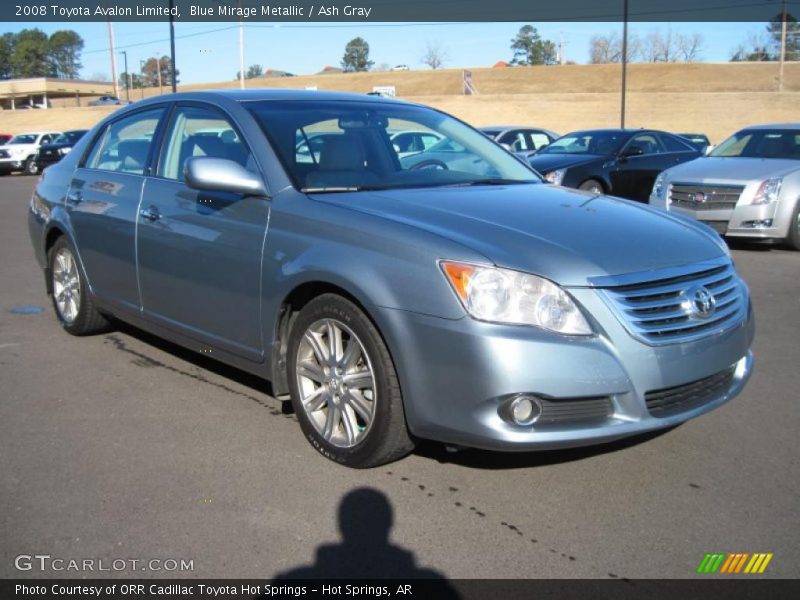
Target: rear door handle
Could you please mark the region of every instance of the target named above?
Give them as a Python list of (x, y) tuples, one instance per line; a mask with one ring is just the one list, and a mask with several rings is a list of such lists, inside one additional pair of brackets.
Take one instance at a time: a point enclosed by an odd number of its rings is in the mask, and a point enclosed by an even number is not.
[(150, 222), (154, 222), (160, 219), (161, 215), (157, 207), (153, 206), (150, 206), (146, 208), (139, 211), (140, 216)]
[(83, 195), (81, 191), (74, 191), (68, 193), (66, 197), (66, 202), (70, 204), (74, 204), (76, 205), (83, 201)]

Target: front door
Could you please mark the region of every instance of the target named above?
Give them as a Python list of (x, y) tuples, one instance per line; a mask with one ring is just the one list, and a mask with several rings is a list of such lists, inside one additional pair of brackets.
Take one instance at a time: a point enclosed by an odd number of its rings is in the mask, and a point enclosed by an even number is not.
[(163, 113), (163, 108), (155, 108), (132, 114), (108, 124), (98, 137), (85, 160), (74, 173), (65, 199), (81, 259), (94, 294), (104, 301), (120, 308), (138, 310), (140, 305), (136, 274), (135, 231), (140, 198), (153, 137)]
[(184, 181), (183, 169), (187, 159), (196, 155), (230, 159), (253, 171), (258, 171), (248, 148), (238, 132), (224, 115), (211, 107), (203, 105), (178, 105), (171, 116), (155, 175), (146, 180), (142, 197), (137, 240), (140, 285), (145, 316), (190, 337), (250, 360), (261, 360), (263, 347), (260, 314), (261, 259), (270, 209), (269, 200), (219, 192), (204, 192), (189, 188)]
[(653, 184), (656, 177), (665, 167), (665, 150), (658, 136), (650, 131), (635, 135), (622, 150), (623, 156), (628, 149), (635, 147), (641, 150), (642, 154), (618, 158), (616, 166), (611, 172), (612, 190), (613, 195), (640, 201), (647, 202)]

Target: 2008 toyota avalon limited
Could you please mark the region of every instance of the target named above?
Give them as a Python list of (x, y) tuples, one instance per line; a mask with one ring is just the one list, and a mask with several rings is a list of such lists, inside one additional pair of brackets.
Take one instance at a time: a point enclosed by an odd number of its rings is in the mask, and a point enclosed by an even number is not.
[[(488, 449), (528, 450), (593, 444), (675, 425), (721, 405), (741, 391), (751, 371), (754, 327), (748, 289), (735, 271), (724, 243), (709, 229), (693, 220), (627, 201), (544, 184), (534, 171), (476, 130), (442, 112), (385, 98), (309, 92), (252, 90), (179, 94), (142, 101), (113, 113), (85, 136), (63, 160), (46, 170), (31, 199), (30, 235), (61, 325), (72, 335), (101, 331), (110, 315), (270, 380), (275, 397), (291, 399), (306, 438), (324, 456), (353, 467), (375, 466), (405, 455), (419, 438)], [(391, 130), (432, 131), (461, 149), (462, 159), (449, 165), (407, 162), (391, 144)]]

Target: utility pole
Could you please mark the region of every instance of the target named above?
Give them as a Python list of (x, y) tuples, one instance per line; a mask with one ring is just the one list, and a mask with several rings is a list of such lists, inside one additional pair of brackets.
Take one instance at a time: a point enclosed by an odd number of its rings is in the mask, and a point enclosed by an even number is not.
[(119, 83), (117, 79), (116, 68), (116, 60), (115, 43), (113, 26), (110, 20), (107, 23), (108, 27), (109, 43), (109, 48), (111, 60), (111, 75), (113, 83), (115, 96), (119, 98)]
[[(239, 31), (239, 75), (240, 89), (245, 89), (244, 55), (244, 31), (243, 18), (240, 18)], [(241, 0), (239, 0), (239, 6), (241, 9)]]
[(782, 92), (784, 88), (784, 69), (786, 49), (787, 25), (787, 11), (786, 7), (787, 3), (786, 0), (783, 0), (782, 4), (781, 23), (781, 40), (779, 64), (779, 78), (778, 91)]
[(628, 0), (624, 0), (623, 30), (622, 47), (622, 71), (621, 94), (621, 128), (625, 128), (626, 104), (626, 83), (627, 71), (628, 53), (627, 49), (628, 43)]
[(171, 59), (171, 68), (170, 68), (172, 87), (172, 92), (177, 93), (176, 71), (175, 44), (174, 19), (172, 14), (173, 8), (174, 0), (170, 0), (169, 4), (170, 14), (169, 20), (170, 26), (170, 37)]
[(146, 63), (146, 61), (142, 59), (139, 60), (140, 66), (140, 83), (141, 99), (145, 98), (144, 97), (144, 66)]
[(162, 53), (158, 52), (156, 58), (157, 76), (159, 89), (160, 91), (160, 95), (163, 95), (163, 85), (161, 71), (161, 54)]
[(124, 55), (125, 83), (126, 101), (130, 103), (130, 94), (131, 80), (131, 76), (128, 70), (128, 66), (127, 51), (124, 50), (119, 52)]

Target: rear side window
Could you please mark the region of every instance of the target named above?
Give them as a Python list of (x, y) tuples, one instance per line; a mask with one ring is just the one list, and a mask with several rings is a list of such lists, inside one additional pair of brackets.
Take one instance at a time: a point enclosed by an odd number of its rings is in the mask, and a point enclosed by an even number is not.
[(93, 146), (85, 162), (86, 168), (126, 173), (138, 175), (143, 175), (153, 137), (163, 112), (162, 107), (133, 114), (108, 124)]
[(194, 157), (202, 157), (221, 158), (231, 160), (252, 171), (256, 171), (250, 152), (230, 122), (220, 113), (210, 108), (194, 106), (183, 106), (176, 109), (172, 118), (158, 170), (158, 175), (165, 178), (180, 181), (184, 181), (184, 169), (187, 159)]
[(684, 143), (684, 142), (674, 137), (667, 135), (662, 134), (660, 137), (665, 147), (667, 152), (678, 152), (695, 151), (696, 149), (691, 147), (688, 143)]

